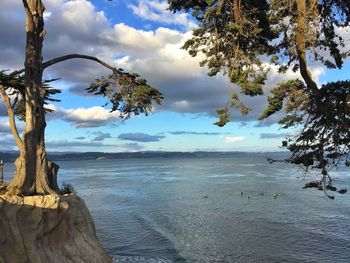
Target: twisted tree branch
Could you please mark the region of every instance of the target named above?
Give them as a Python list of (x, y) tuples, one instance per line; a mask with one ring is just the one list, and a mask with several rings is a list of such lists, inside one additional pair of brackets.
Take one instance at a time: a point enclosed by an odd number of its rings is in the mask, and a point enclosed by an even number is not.
[(17, 145), (19, 150), (23, 150), (22, 149), (23, 144), (18, 132), (16, 125), (15, 119), (15, 115), (12, 109), (9, 96), (8, 96), (3, 85), (0, 85), (0, 95), (3, 97), (6, 107), (9, 118), (10, 128)]
[[(129, 78), (125, 77), (126, 73), (121, 70), (116, 68), (105, 62), (101, 60), (96, 57), (82, 54), (71, 54), (59, 57), (58, 57), (45, 62), (41, 65), (43, 70), (53, 65), (67, 60), (74, 59), (84, 59), (94, 61), (111, 70), (115, 76), (118, 76), (125, 79), (131, 85), (133, 85)], [(22, 71), (17, 71), (20, 72)]]

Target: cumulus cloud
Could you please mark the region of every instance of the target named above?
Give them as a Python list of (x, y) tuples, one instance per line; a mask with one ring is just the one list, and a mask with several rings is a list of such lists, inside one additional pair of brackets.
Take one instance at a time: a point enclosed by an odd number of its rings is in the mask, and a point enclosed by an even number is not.
[(12, 138), (8, 137), (5, 136), (5, 137), (0, 138), (0, 151), (8, 151), (17, 150), (17, 148), (15, 142)]
[(225, 137), (225, 142), (228, 143), (233, 143), (242, 141), (246, 139), (246, 137), (242, 136), (238, 136), (236, 137)]
[[(70, 53), (83, 53), (96, 56), (118, 67), (137, 72), (148, 79), (151, 84), (159, 88), (166, 98), (161, 106), (156, 107), (156, 111), (168, 111), (186, 113), (206, 114), (215, 117), (215, 110), (225, 105), (229, 97), (230, 92), (240, 92), (237, 88), (233, 87), (225, 76), (207, 77), (207, 69), (199, 67), (199, 62), (204, 56), (193, 58), (181, 47), (191, 36), (191, 32), (182, 32), (168, 28), (160, 27), (154, 30), (141, 30), (122, 23), (111, 25), (103, 11), (98, 11), (90, 1), (84, 0), (69, 1), (65, 0), (46, 0), (47, 11), (50, 15), (46, 17), (46, 28), (47, 34), (44, 45), (44, 56), (45, 60)], [(25, 37), (23, 8), (19, 2), (6, 0), (0, 11), (0, 33), (2, 37), (0, 43), (0, 68), (19, 68), (23, 66)], [(108, 70), (91, 61), (71, 60), (54, 66), (46, 71), (45, 77), (60, 77), (64, 79), (66, 88), (79, 95), (86, 94), (85, 89), (91, 81), (100, 76), (110, 74)], [(192, 21), (184, 14), (175, 15), (166, 10), (166, 1), (140, 1), (130, 7), (133, 11), (146, 19), (157, 19), (163, 23), (171, 24), (184, 25)], [(77, 127), (94, 127), (107, 124), (116, 119), (117, 115), (100, 118), (107, 113), (100, 110), (101, 116), (95, 121), (84, 121), (83, 115), (88, 115), (87, 109), (81, 109), (67, 110), (61, 109), (61, 117)], [(253, 108), (253, 112), (247, 116), (243, 117), (235, 110), (232, 115), (232, 121), (254, 121), (266, 106), (266, 99), (262, 97), (257, 98), (241, 97), (249, 107)], [(283, 75), (277, 73), (277, 68), (271, 66), (270, 78), (266, 86), (267, 90), (282, 80), (299, 77), (298, 73), (290, 71)], [(314, 77), (318, 78), (325, 71), (320, 67), (312, 68)], [(278, 118), (278, 115), (263, 122), (261, 126), (274, 124)], [(0, 107), (0, 114), (4, 112)]]
[(160, 23), (180, 25), (188, 29), (196, 28), (196, 24), (191, 19), (188, 14), (184, 13), (177, 13), (175, 14), (168, 10), (169, 5), (167, 1), (160, 1), (156, 0), (154, 1), (140, 0), (137, 5), (130, 4), (129, 7), (132, 9), (133, 13), (144, 19)]
[[(98, 12), (90, 2), (85, 0), (74, 1), (48, 0), (46, 6), (51, 15), (46, 23), (47, 35), (44, 48), (44, 58), (48, 59), (69, 53), (84, 53), (97, 56), (114, 65), (124, 67), (128, 70), (138, 72), (149, 80), (151, 84), (159, 88), (167, 98), (157, 110), (195, 113), (212, 112), (226, 102), (229, 86), (225, 78), (210, 78), (206, 76), (206, 70), (198, 66), (201, 58), (193, 58), (180, 48), (192, 34), (164, 28), (159, 28), (152, 31), (139, 30), (124, 24), (110, 25), (103, 12)], [(73, 91), (79, 94), (86, 94), (84, 90), (95, 77), (111, 73), (100, 66), (88, 61), (72, 60), (54, 66), (45, 73), (47, 77), (62, 77), (67, 87), (71, 87)], [(0, 50), (1, 60), (0, 64), (7, 62), (6, 67), (11, 67), (9, 62), (17, 61), (17, 67), (22, 67), (24, 46), (17, 46), (10, 43), (24, 43), (24, 29), (7, 31), (14, 24), (23, 27), (23, 23), (14, 23), (9, 19), (3, 19), (1, 28), (4, 41), (0, 41), (4, 46)], [(0, 9), (0, 19), (10, 13), (22, 11), (22, 6)], [(13, 50), (12, 55), (6, 58), (3, 53), (9, 47)]]
[(1, 23), (0, 32), (1, 37), (0, 44), (0, 52), (1, 56), (0, 63), (0, 69), (15, 69), (23, 66), (24, 56), (25, 40), (24, 42), (25, 30), (24, 13), (22, 13), (22, 3), (19, 1), (3, 0), (5, 1), (1, 1), (0, 18), (0, 25)]
[(55, 111), (48, 114), (48, 119), (62, 119), (68, 122), (73, 124), (77, 128), (87, 128), (103, 126), (108, 124), (119, 119), (120, 114), (117, 112), (110, 112), (109, 110), (102, 107), (98, 106), (87, 108), (68, 109), (60, 108), (56, 108), (51, 105), (49, 106)]
[(0, 133), (8, 133), (10, 130), (10, 126), (8, 122), (6, 121), (1, 121), (0, 124)]
[[(10, 125), (7, 119), (0, 119), (0, 133), (9, 134), (10, 134)], [(17, 121), (16, 126), (19, 133), (23, 132), (24, 128), (24, 123), (22, 122)]]
[(143, 133), (123, 133), (118, 136), (118, 139), (123, 140), (141, 142), (154, 142), (159, 141), (164, 138), (165, 138), (165, 136), (159, 135), (151, 135)]

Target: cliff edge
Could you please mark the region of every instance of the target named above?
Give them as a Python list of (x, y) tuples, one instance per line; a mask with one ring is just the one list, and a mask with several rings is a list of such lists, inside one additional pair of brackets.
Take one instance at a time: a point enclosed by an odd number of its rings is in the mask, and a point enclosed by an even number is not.
[(75, 195), (59, 196), (61, 195), (29, 196), (24, 197), (5, 195), (0, 195), (0, 263), (11, 263), (33, 262), (38, 263), (56, 263), (66, 262), (70, 263), (83, 262), (112, 262), (110, 258), (100, 244), (96, 236), (94, 223), (90, 214), (83, 200)]

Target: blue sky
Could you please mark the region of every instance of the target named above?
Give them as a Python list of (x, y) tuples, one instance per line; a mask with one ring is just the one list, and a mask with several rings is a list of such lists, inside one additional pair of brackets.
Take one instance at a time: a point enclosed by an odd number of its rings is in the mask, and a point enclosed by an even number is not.
[[(171, 14), (168, 10), (166, 1), (134, 0), (126, 1), (46, 0), (46, 25), (47, 35), (44, 48), (44, 60), (71, 53), (81, 53), (97, 56), (116, 66), (140, 73), (164, 93), (165, 99), (161, 106), (156, 106), (153, 113), (148, 116), (138, 116), (126, 121), (120, 121), (117, 113), (110, 114), (108, 108), (103, 108), (105, 99), (86, 95), (84, 90), (93, 79), (109, 72), (92, 62), (72, 60), (56, 66), (44, 73), (46, 78), (61, 77), (61, 81), (54, 84), (63, 91), (58, 97), (62, 101), (51, 106), (56, 112), (47, 115), (48, 123), (46, 134), (48, 151), (101, 151), (110, 152), (133, 151), (191, 151), (198, 150), (221, 151), (278, 151), (282, 140), (290, 131), (280, 130), (276, 122), (280, 116), (275, 116), (263, 122), (257, 122), (255, 119), (266, 105), (266, 98), (243, 98), (254, 110), (248, 117), (242, 117), (236, 111), (232, 115), (232, 122), (222, 128), (212, 125), (216, 121), (215, 109), (225, 105), (231, 91), (235, 90), (225, 77), (221, 76), (211, 78), (206, 75), (206, 69), (198, 67), (199, 58), (192, 58), (180, 47), (190, 36), (195, 24), (187, 14)], [(23, 64), (24, 36), (24, 15), (20, 1), (3, 0), (0, 16), (0, 62), (0, 69), (14, 69), (21, 68)], [(346, 63), (343, 70), (327, 70), (318, 64), (311, 64), (312, 71), (319, 84), (332, 80), (346, 79), (350, 68), (350, 63)], [(2, 102), (0, 108), (0, 151), (15, 149), (10, 133)], [(297, 73), (289, 72), (282, 76), (272, 67), (266, 89), (286, 78), (298, 77)], [(19, 123), (20, 130), (24, 123)]]

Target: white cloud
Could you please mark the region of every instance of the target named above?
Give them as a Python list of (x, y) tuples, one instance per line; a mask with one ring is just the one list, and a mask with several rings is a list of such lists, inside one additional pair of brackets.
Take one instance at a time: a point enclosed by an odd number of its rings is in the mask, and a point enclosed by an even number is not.
[(196, 27), (196, 24), (190, 19), (188, 14), (184, 13), (177, 13), (175, 14), (168, 10), (169, 4), (165, 1), (160, 1), (156, 0), (154, 1), (140, 0), (137, 5), (129, 5), (129, 6), (135, 14), (144, 19), (161, 23), (170, 24), (180, 25), (185, 27), (188, 29), (192, 29)]
[(17, 150), (17, 148), (15, 142), (12, 138), (11, 138), (4, 137), (0, 138), (0, 151), (8, 151)]
[[(206, 76), (207, 70), (199, 66), (199, 62), (203, 57), (192, 58), (186, 51), (181, 49), (186, 40), (191, 37), (191, 31), (184, 33), (172, 29), (161, 27), (155, 30), (140, 30), (122, 23), (111, 25), (104, 12), (98, 12), (90, 1), (84, 0), (69, 1), (65, 0), (46, 0), (47, 11), (51, 14), (46, 23), (47, 36), (44, 43), (44, 60), (70, 53), (83, 53), (96, 56), (114, 65), (139, 73), (153, 85), (159, 88), (166, 97), (161, 106), (157, 106), (157, 111), (166, 111), (207, 114), (211, 116), (215, 116), (215, 110), (225, 105), (231, 91), (240, 92), (237, 88), (232, 87), (227, 78), (222, 76), (213, 77)], [(0, 11), (0, 35), (3, 36), (0, 43), (1, 68), (9, 68), (22, 67), (24, 57), (23, 48), (25, 34), (23, 23), (13, 20), (9, 15), (17, 12), (17, 16), (23, 18), (22, 7), (7, 0), (5, 5)], [(109, 74), (109, 71), (93, 62), (78, 60), (71, 60), (51, 67), (46, 72), (46, 76), (51, 78), (59, 77), (66, 81), (57, 84), (73, 87), (69, 89), (79, 94), (86, 94), (85, 89), (91, 81), (100, 76)], [(166, 1), (139, 1), (138, 5), (134, 5), (135, 12), (142, 8), (146, 10), (145, 14), (153, 13), (158, 14), (157, 19), (179, 19), (177, 15), (171, 14), (166, 8)], [(266, 105), (266, 100), (263, 96), (258, 98), (242, 97), (249, 107), (253, 108), (253, 112), (243, 118), (236, 110), (232, 115), (233, 121), (253, 121), (262, 111)], [(299, 73), (289, 71), (285, 74), (277, 74), (277, 68), (271, 66), (270, 78), (266, 86), (267, 90), (280, 81), (292, 78), (299, 77)], [(86, 122), (75, 115), (78, 109), (70, 112), (65, 112), (61, 115), (78, 127), (88, 126), (92, 123), (100, 125), (110, 122), (110, 117), (100, 122)], [(324, 72), (322, 67), (312, 67), (313, 75), (317, 78)], [(276, 118), (271, 118), (263, 124), (270, 124), (276, 121)], [(0, 105), (0, 114), (4, 113)], [(171, 22), (182, 24), (175, 21)]]
[[(192, 58), (186, 51), (181, 48), (185, 41), (191, 37), (191, 32), (184, 33), (166, 28), (159, 28), (153, 31), (139, 30), (124, 24), (109, 25), (104, 13), (98, 12), (91, 3), (85, 0), (70, 1), (58, 0), (48, 0), (46, 6), (51, 15), (46, 24), (47, 34), (44, 47), (44, 57), (48, 59), (68, 53), (85, 53), (99, 57), (114, 65), (126, 68), (128, 70), (137, 72), (148, 79), (151, 84), (159, 88), (166, 98), (160, 107), (156, 106), (158, 111), (169, 111), (195, 113), (208, 113), (213, 115), (216, 108), (222, 107), (227, 102), (230, 86), (226, 78), (221, 77), (211, 78), (206, 76), (206, 69), (199, 66), (200, 57)], [(82, 94), (90, 81), (101, 75), (109, 74), (108, 70), (92, 62), (77, 60), (72, 60), (50, 67), (45, 74), (50, 77), (62, 77), (65, 81), (65, 85), (73, 87), (75, 92)], [(23, 63), (23, 59), (14, 54), (23, 54), (23, 47), (16, 47), (12, 55), (8, 54), (6, 61), (17, 61), (19, 67)], [(24, 42), (24, 34), (14, 29), (11, 33), (16, 34), (11, 42)], [(7, 14), (9, 10), (0, 10), (0, 21), (3, 14)], [(8, 20), (3, 20), (4, 28), (7, 28)], [(11, 32), (7, 31), (0, 35), (6, 36)], [(2, 55), (5, 49), (0, 49), (0, 55)], [(153, 2), (158, 9), (163, 5), (158, 6)], [(10, 42), (5, 45), (11, 46)]]
[(47, 19), (49, 19), (52, 14), (51, 12), (46, 12), (45, 11), (44, 16), (45, 21), (47, 21)]
[(4, 132), (6, 133), (10, 131), (10, 126), (8, 121), (2, 120), (0, 123), (0, 133)]
[[(55, 10), (56, 18), (60, 18), (64, 23), (71, 26), (70, 30), (74, 29), (74, 31), (79, 32), (79, 34), (90, 34), (92, 29), (97, 29), (107, 25), (108, 21), (105, 15), (102, 11), (97, 12), (95, 8), (91, 2), (84, 0), (76, 0), (74, 1), (62, 1), (61, 5), (56, 7), (60, 10)], [(95, 32), (98, 33), (98, 31)]]
[[(9, 122), (7, 118), (1, 118), (0, 121), (0, 133), (6, 133), (4, 134), (10, 133), (10, 126)], [(24, 123), (19, 121), (17, 121), (16, 124), (18, 131), (21, 132), (24, 130)]]
[[(8, 118), (4, 117), (6, 118), (0, 118), (0, 151), (16, 150), (17, 149), (15, 141), (10, 131), (10, 126), (8, 120)], [(24, 123), (22, 122), (17, 121), (17, 126), (19, 134), (20, 133), (22, 133), (24, 128)]]
[(243, 136), (239, 136), (237, 137), (225, 137), (225, 142), (228, 143), (233, 143), (245, 140), (247, 138)]
[(109, 110), (99, 106), (87, 108), (68, 109), (60, 108), (56, 108), (52, 105), (49, 107), (55, 111), (48, 114), (48, 119), (62, 119), (73, 124), (77, 128), (86, 128), (103, 126), (108, 124), (119, 119), (120, 115), (118, 111), (110, 112)]

